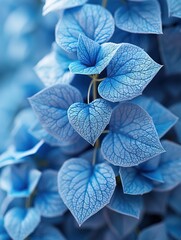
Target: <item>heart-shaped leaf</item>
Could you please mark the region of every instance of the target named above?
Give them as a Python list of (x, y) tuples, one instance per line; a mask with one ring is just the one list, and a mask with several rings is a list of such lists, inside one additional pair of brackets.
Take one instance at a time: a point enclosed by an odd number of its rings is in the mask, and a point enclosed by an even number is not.
[(59, 193), (64, 202), (67, 206), (76, 219), (79, 225), (80, 225), (88, 218), (96, 213), (109, 203), (114, 191), (116, 185), (115, 176), (113, 170), (109, 165), (105, 163), (97, 164), (94, 166), (92, 166), (91, 162), (84, 159), (78, 158), (74, 158), (65, 162), (60, 170), (58, 174), (58, 185)]
[(108, 124), (110, 120), (112, 109), (108, 102), (102, 99), (97, 99), (95, 100), (89, 104), (81, 103), (82, 102), (75, 103), (70, 106), (68, 110), (68, 115), (69, 121), (74, 129), (87, 141), (91, 144), (94, 145), (94, 144), (105, 128)]

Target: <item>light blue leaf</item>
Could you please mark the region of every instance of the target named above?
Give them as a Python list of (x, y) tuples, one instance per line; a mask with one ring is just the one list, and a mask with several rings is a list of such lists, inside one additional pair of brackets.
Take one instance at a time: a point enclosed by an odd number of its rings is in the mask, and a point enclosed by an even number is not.
[(104, 8), (98, 5), (86, 4), (82, 7), (65, 11), (62, 19), (60, 19), (57, 25), (56, 30), (56, 41), (60, 47), (64, 49), (69, 52), (77, 52), (78, 40), (80, 34), (84, 34), (91, 39), (101, 44), (108, 41), (111, 37), (114, 31), (114, 20), (111, 14)]
[(178, 239), (179, 240), (181, 235), (181, 225), (180, 216), (175, 215), (171, 214), (173, 215), (169, 215), (166, 219), (165, 222), (168, 234), (176, 240)]
[(110, 62), (107, 68), (107, 78), (100, 83), (98, 89), (99, 93), (103, 98), (108, 100), (112, 102), (116, 102), (133, 99), (133, 98), (142, 94), (142, 92), (161, 68), (161, 65), (157, 64), (144, 50), (138, 47), (131, 44), (126, 43), (122, 43), (114, 56)]
[(90, 39), (83, 35), (80, 35), (78, 43), (77, 55), (79, 61), (76, 61), (70, 64), (69, 69), (70, 67), (70, 71), (76, 74), (83, 74), (88, 75), (99, 74), (104, 70), (111, 60), (115, 54), (119, 47), (119, 44), (107, 43), (100, 45), (96, 42)]
[(131, 168), (120, 168), (120, 175), (123, 187), (123, 192), (126, 194), (137, 195), (141, 195), (149, 192), (153, 189), (153, 185), (152, 181), (141, 175), (138, 169), (137, 169), (133, 167)]
[(80, 227), (83, 222), (103, 208), (104, 206), (108, 204), (113, 194), (116, 184), (115, 177), (114, 173), (112, 169), (108, 164), (104, 163), (98, 164), (94, 166), (88, 161), (84, 159), (78, 158), (74, 158), (64, 163), (64, 164), (60, 170), (58, 176), (58, 185), (59, 193), (65, 203), (77, 221)]
[(176, 123), (178, 119), (178, 117), (177, 117), (170, 111), (159, 103), (153, 99), (141, 96), (135, 99), (133, 99), (133, 102), (137, 104), (141, 107), (146, 111), (147, 111), (152, 118), (159, 136), (160, 138), (164, 136)]
[(56, 49), (54, 49), (47, 55), (42, 59), (41, 59), (35, 67), (35, 70), (37, 74), (46, 87), (48, 87), (58, 83), (64, 84), (68, 84), (73, 80), (74, 74), (73, 74), (70, 72), (68, 67), (69, 65), (72, 61), (65, 53), (66, 52), (59, 50), (60, 51), (56, 51)]
[(109, 103), (103, 99), (97, 99), (95, 100), (89, 104), (81, 103), (75, 103), (70, 106), (68, 110), (68, 115), (69, 121), (74, 129), (87, 141), (91, 144), (94, 145), (94, 144), (108, 124), (110, 120), (112, 111), (112, 109)]
[(115, 18), (116, 26), (121, 29), (129, 32), (138, 33), (143, 33), (158, 34), (162, 33), (161, 13), (159, 4), (156, 0), (153, 0), (149, 1), (145, 1), (137, 3), (138, 2), (129, 1), (125, 2), (115, 13)]
[(151, 158), (158, 155), (164, 151), (164, 150), (159, 140), (155, 127), (151, 118), (143, 109), (136, 105), (132, 103), (122, 103), (117, 106), (114, 110), (111, 117), (110, 126), (110, 131), (107, 136), (103, 139), (102, 143), (101, 148), (104, 158), (114, 165), (126, 167), (134, 166), (146, 161)]
[(37, 228), (35, 231), (30, 237), (31, 240), (41, 240), (39, 239), (44, 240), (65, 240), (65, 238), (60, 231), (53, 226), (49, 225), (50, 224), (41, 223)]
[(142, 198), (139, 196), (134, 196), (126, 194), (124, 194), (120, 185), (117, 185), (117, 186), (109, 204), (108, 205), (109, 208), (119, 213), (134, 217), (139, 218), (143, 206), (142, 203)]
[(17, 240), (23, 240), (33, 232), (40, 222), (40, 216), (35, 209), (32, 208), (28, 209), (21, 208), (15, 207), (17, 208), (13, 208), (6, 213), (4, 221), (5, 221), (5, 227), (8, 233), (11, 237), (12, 239)]
[(57, 172), (53, 170), (47, 170), (43, 172), (43, 173), (37, 188), (36, 195), (34, 200), (34, 204), (35, 208), (40, 214), (41, 216), (48, 217), (54, 217), (62, 215), (67, 209), (63, 202), (58, 193), (57, 178)]
[(30, 169), (29, 165), (24, 165), (18, 166), (14, 165), (12, 166), (8, 166), (2, 169), (0, 180), (0, 185), (3, 190), (7, 192), (9, 196), (14, 197), (29, 197), (36, 187), (38, 183), (42, 173), (35, 169)]
[(154, 240), (152, 239), (157, 240), (168, 240), (166, 230), (165, 224), (162, 222), (160, 223), (158, 223), (150, 226), (141, 231), (141, 233), (139, 235), (138, 240)]
[(10, 236), (8, 235), (4, 227), (4, 222), (3, 218), (0, 218), (0, 239), (3, 240), (11, 240)]
[(86, 0), (46, 0), (45, 3), (45, 4), (43, 8), (43, 15), (45, 15), (49, 13), (50, 12), (54, 11), (67, 9), (75, 7), (82, 5), (88, 1)]
[(45, 89), (36, 94), (30, 98), (30, 102), (33, 109), (37, 115), (43, 127), (52, 135), (60, 141), (68, 144), (75, 142), (77, 138), (77, 134), (69, 123), (67, 112), (69, 106), (75, 102), (82, 102), (82, 97), (79, 91), (75, 88), (69, 85), (57, 84), (53, 86)]
[(161, 184), (156, 186), (155, 189), (155, 190), (160, 191), (166, 191), (172, 189), (178, 185), (180, 182), (181, 184), (181, 146), (177, 144), (170, 141), (166, 141), (166, 140), (162, 142), (164, 149), (165, 147), (166, 152), (160, 155), (160, 160), (159, 169), (162, 175), (164, 183)]
[(174, 1), (176, 0), (167, 0), (169, 13), (170, 16), (175, 17), (181, 18), (181, 2), (180, 0)]

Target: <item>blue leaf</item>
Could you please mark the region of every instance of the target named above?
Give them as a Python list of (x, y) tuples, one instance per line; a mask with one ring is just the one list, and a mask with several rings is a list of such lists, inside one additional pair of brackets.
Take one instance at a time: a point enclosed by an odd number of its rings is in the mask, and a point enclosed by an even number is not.
[(6, 213), (4, 221), (5, 221), (5, 227), (8, 233), (11, 237), (12, 239), (17, 240), (23, 240), (33, 232), (40, 222), (40, 216), (35, 209), (32, 208), (28, 209), (21, 208), (15, 207), (17, 208), (13, 208)]
[(45, 15), (49, 13), (50, 12), (54, 11), (67, 9), (75, 7), (82, 5), (88, 1), (86, 0), (46, 0), (45, 3), (45, 4), (43, 8), (43, 15)]
[(153, 99), (141, 96), (133, 100), (133, 102), (137, 104), (141, 107), (146, 111), (147, 111), (152, 118), (157, 131), (160, 138), (164, 136), (176, 123), (178, 119), (174, 114), (157, 102)]
[(163, 183), (164, 181), (161, 171), (158, 169), (151, 171), (141, 172), (142, 175), (147, 178), (155, 182), (155, 184), (159, 183)]
[(142, 203), (142, 198), (139, 196), (135, 196), (124, 194), (120, 185), (117, 185), (117, 186), (109, 204), (108, 205), (109, 208), (119, 213), (134, 217), (139, 218), (143, 206)]
[(37, 188), (36, 195), (34, 200), (34, 204), (35, 208), (40, 214), (41, 216), (48, 217), (54, 217), (62, 215), (66, 210), (67, 209), (63, 202), (58, 193), (57, 178), (57, 172), (52, 170), (47, 170), (43, 172), (43, 173)]
[(4, 221), (1, 217), (0, 220), (0, 239), (3, 240), (11, 240), (10, 236), (8, 235), (4, 227)]
[(68, 117), (71, 124), (74, 129), (87, 141), (91, 144), (94, 145), (94, 144), (110, 121), (111, 113), (112, 113), (112, 109), (108, 102), (102, 99), (97, 99), (95, 100), (89, 104), (81, 103), (75, 103), (70, 106), (68, 110)]
[(54, 49), (39, 62), (38, 63), (35, 67), (35, 70), (37, 74), (46, 87), (48, 87), (58, 83), (64, 84), (68, 84), (73, 80), (74, 74), (73, 74), (70, 72), (68, 67), (69, 65), (72, 61), (72, 59), (68, 57), (66, 53), (62, 50), (56, 51), (58, 50)]
[(162, 142), (164, 149), (165, 147), (166, 152), (160, 155), (160, 160), (159, 169), (162, 175), (164, 183), (161, 184), (155, 187), (155, 190), (160, 191), (166, 191), (172, 189), (178, 185), (180, 182), (181, 184), (181, 146), (175, 143), (168, 141), (166, 141), (166, 140)]
[(45, 89), (41, 91), (32, 97), (30, 98), (30, 102), (33, 109), (37, 115), (43, 127), (52, 135), (60, 141), (68, 144), (75, 142), (77, 138), (77, 134), (69, 123), (67, 112), (69, 106), (75, 102), (82, 102), (82, 97), (79, 91), (75, 88), (69, 85), (58, 84), (51, 87)]
[(133, 168), (120, 168), (120, 175), (123, 187), (123, 192), (127, 194), (136, 195), (141, 195), (149, 192), (153, 189), (153, 185), (152, 181), (141, 175), (138, 169), (131, 167)]
[(180, 0), (174, 1), (176, 0), (167, 0), (169, 13), (170, 16), (175, 17), (181, 18), (181, 4)]
[(181, 130), (180, 132), (181, 126), (181, 102), (179, 102), (175, 104), (170, 107), (170, 109), (173, 113), (177, 115), (179, 119), (175, 126), (174, 127), (174, 128), (176, 132), (176, 134), (180, 143), (181, 143)]
[(59, 193), (65, 203), (77, 221), (80, 226), (83, 222), (103, 208), (104, 206), (108, 204), (113, 194), (116, 184), (115, 177), (114, 173), (112, 169), (109, 165), (104, 163), (98, 164), (94, 166), (88, 161), (84, 159), (78, 158), (74, 158), (64, 163), (64, 164), (60, 170), (58, 176), (58, 183)]
[(171, 193), (169, 199), (169, 207), (170, 205), (173, 210), (181, 215), (181, 193), (180, 195), (181, 191), (181, 184), (175, 188)]
[(3, 190), (7, 192), (9, 196), (16, 197), (29, 197), (32, 193), (36, 187), (38, 183), (41, 176), (41, 174), (38, 170), (29, 168), (29, 165), (24, 165), (18, 166), (14, 165), (12, 166), (8, 166), (2, 169), (0, 180), (1, 180), (0, 185)]
[(154, 240), (152, 239), (157, 240), (168, 240), (166, 230), (165, 224), (162, 222), (160, 223), (158, 223), (150, 226), (141, 231), (141, 233), (139, 235), (138, 240)]
[(83, 35), (80, 35), (78, 43), (77, 55), (79, 61), (76, 61), (70, 64), (69, 69), (70, 67), (70, 71), (76, 74), (83, 74), (88, 75), (99, 74), (104, 70), (111, 60), (115, 54), (119, 47), (119, 44), (107, 43), (100, 45), (96, 42), (90, 39)]
[(112, 102), (117, 102), (131, 99), (142, 94), (142, 92), (149, 83), (161, 68), (161, 65), (157, 64), (154, 60), (152, 60), (146, 52), (140, 48), (131, 44), (123, 43), (118, 50), (110, 62), (107, 68), (107, 78), (100, 83), (98, 89), (99, 93), (103, 98), (108, 100)]
[(110, 131), (107, 136), (103, 139), (101, 148), (104, 158), (114, 165), (126, 167), (134, 166), (146, 161), (151, 158), (158, 155), (164, 151), (163, 147), (162, 147), (152, 120), (151, 118), (143, 109), (136, 105), (131, 103), (122, 103), (117, 106), (114, 110), (111, 117), (110, 126)]
[(48, 224), (42, 223), (37, 227), (37, 229), (35, 231), (30, 237), (31, 240), (41, 240), (39, 239), (44, 240), (65, 240), (64, 236), (62, 234), (59, 230), (52, 226)]
[(56, 42), (64, 49), (69, 52), (77, 52), (78, 40), (80, 34), (84, 34), (91, 39), (101, 44), (108, 41), (111, 37), (114, 31), (114, 20), (111, 14), (104, 8), (98, 5), (86, 4), (82, 7), (65, 11), (62, 19), (60, 19), (57, 25), (56, 32)]
[(158, 34), (162, 33), (161, 13), (159, 3), (155, 0), (151, 0), (153, 1), (145, 1), (137, 3), (138, 2), (128, 1), (121, 6), (115, 13), (115, 18), (116, 26), (121, 29), (129, 32), (138, 33), (145, 33)]
[(180, 216), (175, 215), (171, 214), (166, 218), (165, 222), (167, 229), (168, 234), (176, 240), (178, 239), (179, 240), (181, 235), (181, 225)]

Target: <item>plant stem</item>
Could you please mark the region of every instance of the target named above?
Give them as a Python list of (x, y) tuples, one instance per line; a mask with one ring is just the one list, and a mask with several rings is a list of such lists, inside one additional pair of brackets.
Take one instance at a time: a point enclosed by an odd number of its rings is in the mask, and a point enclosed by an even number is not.
[(107, 4), (107, 1), (109, 0), (102, 0), (102, 6), (106, 8)]

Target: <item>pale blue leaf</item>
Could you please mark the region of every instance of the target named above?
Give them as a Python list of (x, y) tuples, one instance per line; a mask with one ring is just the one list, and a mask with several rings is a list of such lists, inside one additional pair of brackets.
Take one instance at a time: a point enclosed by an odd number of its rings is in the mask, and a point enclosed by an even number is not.
[(138, 33), (162, 34), (162, 30), (161, 13), (159, 4), (156, 0), (152, 0), (150, 1), (145, 1), (137, 3), (138, 2), (128, 1), (122, 4), (122, 5), (115, 13), (115, 18), (116, 26), (121, 29), (129, 32)]
[(122, 189), (120, 185), (117, 185), (117, 186), (109, 204), (108, 203), (108, 208), (109, 208), (119, 213), (134, 217), (139, 218), (142, 210), (143, 205), (142, 204), (142, 198), (139, 196), (134, 196), (126, 194), (124, 194)]
[(104, 158), (114, 165), (126, 167), (134, 166), (146, 161), (151, 158), (158, 155), (164, 151), (164, 150), (159, 140), (155, 127), (151, 118), (143, 109), (136, 105), (132, 103), (122, 103), (117, 106), (114, 110), (111, 117), (110, 126), (110, 131), (107, 135), (102, 142), (101, 148)]
[(54, 217), (62, 215), (67, 209), (63, 202), (58, 193), (57, 178), (57, 172), (53, 170), (48, 170), (44, 171), (37, 187), (35, 199), (34, 197), (34, 205), (35, 209), (39, 212), (41, 216), (48, 217)]
[(90, 39), (83, 35), (80, 35), (78, 43), (77, 55), (79, 61), (76, 61), (70, 64), (69, 69), (70, 67), (70, 71), (76, 74), (83, 74), (88, 75), (99, 74), (104, 70), (111, 60), (115, 54), (119, 47), (119, 45), (117, 44), (111, 43), (107, 43), (100, 45), (96, 42)]
[(141, 96), (133, 100), (133, 102), (137, 104), (141, 107), (146, 111), (147, 111), (152, 118), (157, 131), (160, 138), (164, 136), (176, 123), (178, 119), (173, 113), (156, 101), (154, 99)]
[(58, 83), (64, 84), (68, 84), (73, 80), (74, 74), (72, 74), (69, 70), (69, 65), (72, 61), (72, 59), (68, 58), (68, 57), (64, 52), (59, 50), (59, 51), (52, 50), (51, 52), (38, 62), (39, 63), (35, 66), (35, 70), (37, 74), (46, 87), (48, 87)]
[(167, 0), (169, 13), (170, 16), (175, 17), (181, 18), (181, 0)]
[(68, 115), (69, 121), (74, 129), (87, 141), (91, 144), (94, 145), (94, 144), (108, 124), (110, 120), (112, 111), (112, 109), (109, 103), (103, 99), (97, 99), (95, 100), (89, 104), (81, 103), (75, 103), (70, 106), (68, 110)]
[(56, 41), (60, 47), (64, 49), (69, 52), (77, 52), (78, 40), (80, 34), (84, 34), (91, 39), (101, 44), (108, 41), (111, 37), (114, 31), (114, 20), (111, 14), (104, 8), (98, 5), (86, 4), (82, 7), (65, 11), (62, 19), (60, 19), (57, 25), (56, 30)]
[(181, 57), (180, 59), (181, 51), (181, 27), (179, 26), (172, 26), (174, 27), (165, 28), (164, 30), (164, 34), (159, 36), (159, 42), (161, 57), (164, 64), (165, 69), (167, 74), (171, 75), (180, 74), (181, 72), (181, 67), (180, 69), (181, 61)]
[(160, 223), (158, 223), (150, 226), (142, 230), (138, 237), (138, 240), (154, 240), (152, 239), (157, 240), (168, 240), (167, 235), (165, 224), (162, 222)]
[(44, 240), (65, 240), (65, 238), (60, 231), (53, 226), (52, 226), (49, 224), (41, 223), (37, 228), (35, 231), (30, 237), (31, 240), (41, 240), (39, 239)]
[(32, 208), (28, 209), (20, 208), (16, 207), (18, 208), (13, 208), (6, 213), (4, 221), (5, 221), (5, 227), (8, 233), (11, 237), (14, 240), (23, 240), (27, 237), (33, 232), (40, 222), (40, 216), (35, 209)]
[(175, 215), (171, 214), (173, 215), (168, 215), (168, 216), (165, 221), (165, 222), (167, 229), (168, 234), (176, 240), (179, 240), (181, 235), (181, 221), (180, 216)]
[(67, 9), (75, 7), (82, 5), (88, 1), (86, 0), (46, 0), (45, 3), (45, 4), (43, 8), (43, 15), (45, 15), (49, 13), (49, 12), (61, 10)]
[(162, 175), (164, 181), (165, 182), (155, 187), (155, 190), (160, 191), (165, 191), (170, 190), (177, 186), (180, 182), (181, 184), (181, 146), (173, 142), (165, 140), (165, 141), (162, 142), (164, 149), (165, 147), (166, 152), (160, 155), (160, 160), (159, 169)]
[(18, 166), (14, 165), (12, 166), (8, 166), (4, 168), (3, 169), (1, 173), (0, 182), (0, 187), (5, 191), (6, 191), (9, 196), (14, 197), (29, 197), (32, 193), (36, 187), (38, 183), (41, 176), (41, 172), (40, 172), (36, 169), (30, 169), (28, 165), (24, 165)]
[(122, 43), (114, 56), (110, 62), (107, 68), (107, 77), (99, 85), (98, 89), (99, 93), (103, 98), (108, 100), (112, 102), (116, 102), (133, 99), (133, 98), (142, 94), (142, 92), (161, 68), (161, 65), (157, 64), (144, 50), (138, 47), (131, 44), (126, 43)]
[(65, 203), (77, 221), (80, 226), (83, 222), (103, 208), (104, 206), (108, 204), (113, 194), (116, 184), (115, 177), (114, 173), (112, 169), (108, 164), (104, 163), (98, 164), (94, 166), (88, 161), (84, 159), (78, 158), (74, 158), (64, 163), (64, 164), (60, 170), (58, 176), (58, 183), (59, 193)]
[(37, 115), (43, 127), (52, 135), (58, 139), (58, 140), (68, 144), (75, 142), (77, 138), (77, 134), (76, 133), (70, 124), (68, 119), (67, 112), (69, 106), (75, 102), (82, 102), (82, 97), (80, 92), (75, 88), (69, 85), (59, 84), (54, 85), (54, 86), (44, 89), (32, 97), (30, 98), (30, 102), (33, 109)]
[(136, 195), (141, 195), (150, 192), (153, 188), (154, 187), (152, 181), (143, 176), (137, 168), (131, 167), (133, 168), (120, 168), (120, 174), (121, 180), (123, 187), (123, 192), (127, 194)]

